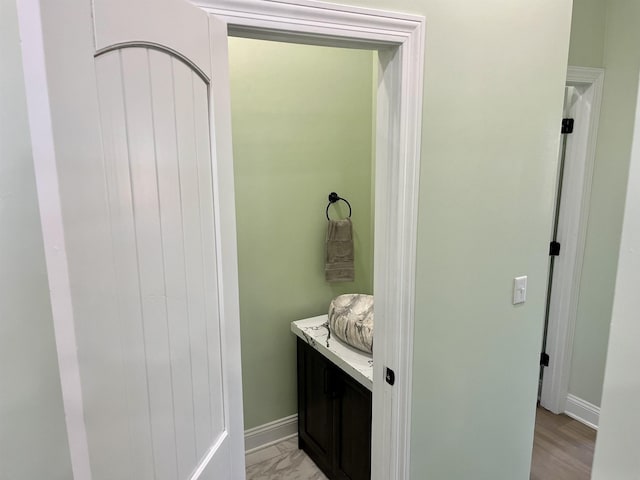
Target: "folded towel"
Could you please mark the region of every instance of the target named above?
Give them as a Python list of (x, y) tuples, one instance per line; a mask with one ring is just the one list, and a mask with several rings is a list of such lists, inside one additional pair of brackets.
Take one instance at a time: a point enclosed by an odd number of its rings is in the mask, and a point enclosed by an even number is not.
[(327, 282), (349, 282), (354, 281), (355, 274), (354, 263), (354, 249), (351, 218), (347, 218), (339, 220), (329, 220), (326, 241), (326, 252), (325, 277)]

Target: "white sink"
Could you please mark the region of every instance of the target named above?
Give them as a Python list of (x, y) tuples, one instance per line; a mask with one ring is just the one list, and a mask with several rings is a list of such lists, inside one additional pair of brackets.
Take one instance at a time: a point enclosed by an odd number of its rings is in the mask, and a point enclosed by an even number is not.
[(367, 353), (372, 353), (373, 349), (374, 303), (372, 295), (359, 294), (344, 294), (333, 299), (330, 305), (328, 317), (329, 319), (329, 327), (333, 335), (352, 347)]

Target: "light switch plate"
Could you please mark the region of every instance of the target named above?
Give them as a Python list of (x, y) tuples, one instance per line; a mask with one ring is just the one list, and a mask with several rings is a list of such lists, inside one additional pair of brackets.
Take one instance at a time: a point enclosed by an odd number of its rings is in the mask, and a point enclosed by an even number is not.
[(526, 299), (527, 281), (527, 276), (514, 277), (513, 292), (513, 305), (525, 303)]

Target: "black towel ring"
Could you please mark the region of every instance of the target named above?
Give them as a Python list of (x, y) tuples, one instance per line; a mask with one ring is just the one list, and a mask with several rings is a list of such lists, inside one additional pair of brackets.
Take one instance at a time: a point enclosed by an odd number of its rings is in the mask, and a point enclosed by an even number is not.
[(346, 199), (341, 197), (335, 192), (331, 192), (328, 197), (329, 202), (326, 208), (326, 214), (327, 220), (330, 220), (329, 213), (329, 208), (332, 204), (337, 202), (341, 200), (345, 202), (348, 205), (349, 209), (349, 213), (348, 218), (350, 218), (352, 213), (352, 209), (350, 204)]

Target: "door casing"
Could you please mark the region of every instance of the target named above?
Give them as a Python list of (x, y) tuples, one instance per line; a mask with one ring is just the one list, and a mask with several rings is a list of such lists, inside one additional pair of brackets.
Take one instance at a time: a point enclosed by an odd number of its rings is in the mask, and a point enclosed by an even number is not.
[[(375, 176), (374, 293), (376, 300), (376, 346), (374, 358), (373, 420), (372, 431), (372, 480), (403, 480), (409, 478), (410, 459), (411, 409), (417, 221), (420, 157), (425, 31), (425, 18), (421, 16), (305, 0), (269, 2), (254, 0), (195, 0), (194, 4), (228, 22), (229, 35), (316, 45), (378, 50), (378, 73)], [(385, 382), (385, 368), (394, 370), (396, 383), (392, 386)]]
[(568, 68), (566, 85), (577, 87), (580, 92), (580, 97), (575, 107), (576, 119), (575, 128), (568, 141), (566, 159), (567, 168), (564, 183), (558, 233), (562, 248), (554, 270), (553, 286), (551, 294), (547, 340), (547, 352), (550, 356), (549, 367), (545, 367), (543, 378), (540, 402), (543, 407), (555, 413), (565, 413), (567, 403), (573, 343), (586, 238), (593, 172), (595, 161), (597, 135), (604, 78), (604, 70), (597, 68), (573, 67)]
[[(420, 16), (304, 0), (269, 2), (254, 0), (202, 0), (195, 3), (209, 13), (227, 22), (229, 34), (320, 45), (378, 50), (379, 66), (377, 100), (374, 290), (376, 297), (376, 333), (378, 341), (374, 359), (373, 426), (372, 455), (372, 479), (409, 479), (411, 404), (417, 220), (420, 157), (425, 29), (425, 18)], [(43, 229), (47, 240), (47, 268), (58, 273), (51, 284), (55, 328), (65, 408), (72, 407), (74, 415), (66, 417), (74, 478), (90, 478), (89, 453), (83, 421), (80, 372), (77, 356), (59, 353), (74, 353), (76, 343), (74, 330), (65, 319), (73, 317), (61, 203), (58, 192), (55, 143), (52, 130), (40, 8), (52, 14), (58, 7), (32, 0), (19, 3), (21, 36), (32, 61), (25, 63), (29, 107), (32, 138), (38, 139), (33, 146)], [(233, 170), (231, 155), (224, 155), (215, 167), (228, 178)], [(222, 226), (235, 216), (233, 202), (220, 207)], [(235, 228), (221, 228), (221, 244), (233, 244), (236, 236)], [(237, 281), (221, 286), (226, 295), (237, 296)], [(86, 25), (74, 25), (87, 36), (92, 18), (83, 12), (76, 17), (86, 17)], [(390, 385), (384, 381), (387, 367), (395, 372), (395, 385)], [(232, 422), (242, 422), (241, 413), (237, 410)], [(229, 195), (234, 183), (226, 184), (225, 196)], [(81, 150), (90, 143), (77, 138)]]

